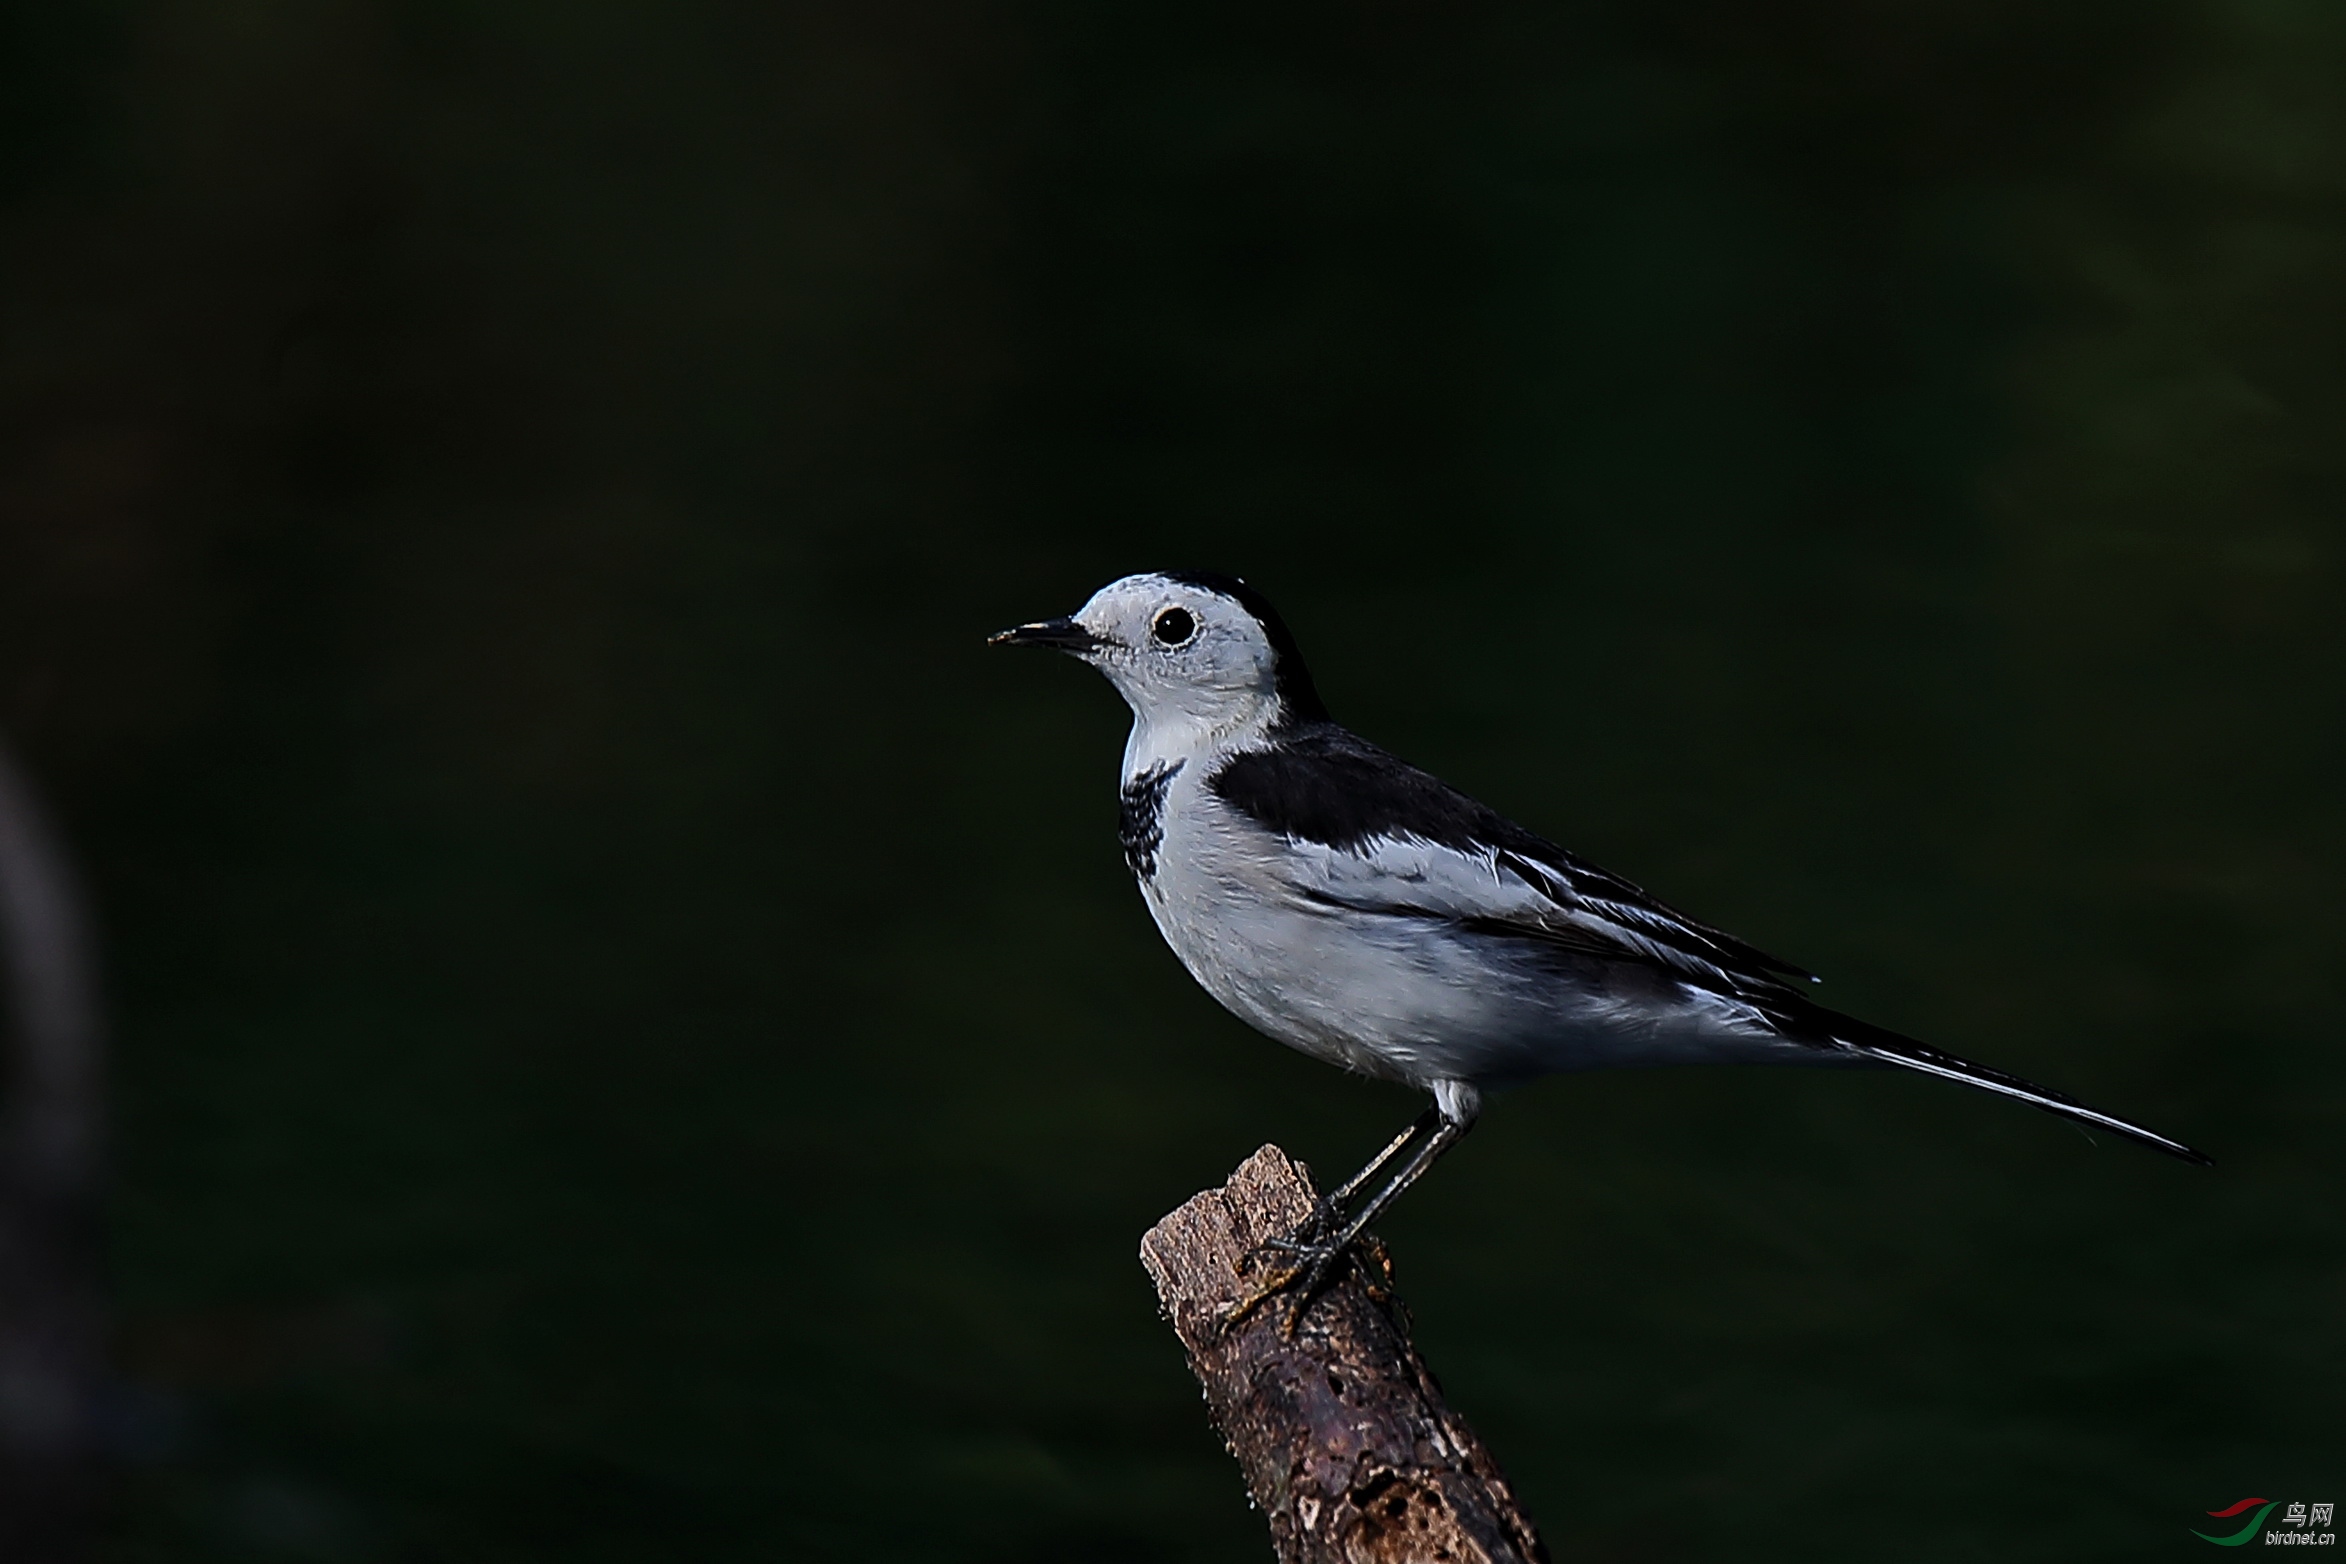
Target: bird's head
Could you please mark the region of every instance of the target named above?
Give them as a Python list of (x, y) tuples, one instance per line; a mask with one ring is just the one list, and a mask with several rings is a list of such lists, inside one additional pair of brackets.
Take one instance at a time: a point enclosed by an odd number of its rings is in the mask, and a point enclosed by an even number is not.
[(1073, 616), (1014, 627), (990, 638), (990, 644), (1039, 646), (1062, 650), (1098, 668), (1118, 689), (1144, 726), (1168, 732), (1187, 731), (1202, 737), (1257, 726), (1272, 730), (1327, 717), (1299, 651), (1278, 612), (1260, 594), (1235, 577), (1207, 571), (1132, 574), (1103, 587)]

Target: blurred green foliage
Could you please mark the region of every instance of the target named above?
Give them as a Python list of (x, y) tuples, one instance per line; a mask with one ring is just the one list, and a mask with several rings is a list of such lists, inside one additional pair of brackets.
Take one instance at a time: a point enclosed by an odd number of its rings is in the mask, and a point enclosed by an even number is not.
[(1014, 6), (83, 1), (0, 10), (0, 710), (69, 816), (105, 906), (120, 1027), (114, 1264), (131, 1449), (109, 1560), (1226, 1559), (1264, 1550), (1133, 1258), (1141, 1228), (1266, 1139), (1346, 1167), (1412, 1111), (1405, 1097), (1284, 1054), (1215, 1009), (1160, 948), (1112, 848), (1116, 702), (1078, 669), (987, 658), (978, 636), (1157, 563), (1242, 570), (1283, 603), (1352, 724), (1663, 894), (1826, 973), (1841, 1004), (2180, 1134), (2219, 1156), (2210, 1177), (1927, 1082), (1724, 1071), (1554, 1081), (1510, 1099), (1388, 1226), (1428, 1353), (1521, 1485), (1560, 1558), (2134, 1559), (2196, 1550), (2186, 1525), (2247, 1492), (2323, 1500), (2341, 1465), (2340, 541), (2346, 438), (2346, 12), (2304, 0), (1475, 4)]

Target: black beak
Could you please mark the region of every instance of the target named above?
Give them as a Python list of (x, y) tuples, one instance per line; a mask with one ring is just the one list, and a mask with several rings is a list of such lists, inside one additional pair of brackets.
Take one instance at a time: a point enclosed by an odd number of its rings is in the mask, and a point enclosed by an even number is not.
[(1019, 626), (996, 633), (988, 638), (987, 645), (1044, 647), (1081, 655), (1107, 643), (1068, 617), (1063, 617)]

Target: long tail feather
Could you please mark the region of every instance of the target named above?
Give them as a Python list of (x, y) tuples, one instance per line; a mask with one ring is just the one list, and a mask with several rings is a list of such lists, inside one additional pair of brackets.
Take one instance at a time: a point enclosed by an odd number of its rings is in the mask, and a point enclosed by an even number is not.
[(1884, 1063), (1954, 1081), (2031, 1104), (2051, 1114), (2131, 1139), (2195, 1165), (2213, 1167), (2213, 1159), (2188, 1145), (2090, 1107), (2065, 1094), (1937, 1050), (1903, 1036), (1845, 1017), (1831, 1016), (1830, 1035), (1837, 1044)]

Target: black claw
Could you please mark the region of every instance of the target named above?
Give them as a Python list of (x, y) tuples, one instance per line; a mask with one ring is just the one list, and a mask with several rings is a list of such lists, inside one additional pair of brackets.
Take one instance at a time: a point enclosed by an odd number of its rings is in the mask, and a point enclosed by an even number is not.
[(1329, 1234), (1342, 1228), (1344, 1215), (1324, 1198), (1316, 1199), (1313, 1213), (1287, 1232), (1261, 1241), (1242, 1258), (1241, 1269), (1251, 1271), (1261, 1255), (1274, 1254), (1315, 1264), (1324, 1253), (1336, 1253), (1327, 1242)]
[(1258, 1256), (1270, 1253), (1283, 1257), (1286, 1273), (1232, 1308), (1223, 1321), (1225, 1327), (1236, 1324), (1265, 1302), (1282, 1297), (1286, 1300), (1282, 1334), (1292, 1339), (1313, 1302), (1324, 1291), (1342, 1263), (1348, 1260), (1360, 1265), (1373, 1289), (1375, 1267), (1366, 1263), (1358, 1243), (1342, 1244), (1304, 1234), (1325, 1230), (1318, 1215), (1289, 1233), (1262, 1242), (1242, 1261), (1242, 1270), (1252, 1271)]

